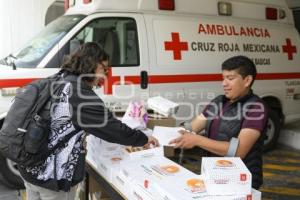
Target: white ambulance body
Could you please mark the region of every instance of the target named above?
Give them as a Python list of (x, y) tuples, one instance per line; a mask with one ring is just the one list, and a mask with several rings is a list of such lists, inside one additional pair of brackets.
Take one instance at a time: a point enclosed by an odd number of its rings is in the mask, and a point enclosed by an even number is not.
[[(253, 88), (255, 92), (265, 100), (272, 110), (270, 114), (270, 129), (268, 133), (267, 148), (271, 147), (276, 141), (279, 134), (280, 124), (283, 120), (289, 122), (300, 118), (300, 76), (299, 35), (294, 26), (292, 13), (287, 6), (285, 0), (236, 0), (228, 1), (206, 0), (97, 0), (79, 1), (66, 1), (70, 6), (66, 14), (51, 24), (25, 47), (15, 54), (16, 58), (8, 58), (5, 65), (1, 66), (0, 81), (1, 94), (0, 101), (0, 117), (4, 119), (10, 103), (17, 88), (35, 79), (48, 76), (58, 71), (64, 56), (84, 42), (95, 41), (101, 43), (110, 55), (112, 67), (107, 82), (103, 87), (96, 89), (98, 94), (113, 111), (120, 112), (125, 110), (129, 101), (142, 99), (146, 101), (148, 97), (159, 95), (163, 96), (180, 104), (180, 109), (174, 116), (178, 121), (191, 119), (200, 112), (204, 105), (216, 96), (223, 93), (222, 86), (221, 63), (233, 55), (246, 55), (256, 63), (258, 71), (258, 76)], [(14, 64), (17, 70), (11, 69)]]

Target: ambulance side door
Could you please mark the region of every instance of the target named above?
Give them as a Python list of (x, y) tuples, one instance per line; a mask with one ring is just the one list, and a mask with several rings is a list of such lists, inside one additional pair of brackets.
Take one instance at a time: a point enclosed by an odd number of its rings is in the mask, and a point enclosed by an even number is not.
[(107, 80), (101, 88), (96, 89), (96, 93), (101, 97), (110, 109), (117, 112), (126, 110), (128, 102), (134, 99), (137, 100), (146, 99), (148, 95), (147, 75), (148, 67), (148, 53), (145, 24), (143, 16), (139, 14), (129, 13), (97, 13), (87, 17), (82, 21), (82, 25), (75, 30), (72, 30), (73, 34), (70, 34), (69, 37), (60, 43), (62, 56), (74, 51), (84, 43), (89, 42), (97, 42), (102, 45), (106, 52), (109, 54), (111, 67)]
[[(191, 105), (186, 105), (184, 101), (185, 96), (184, 91), (185, 84), (180, 80), (181, 76), (190, 72), (185, 69), (184, 61), (180, 60), (178, 61), (174, 61), (172, 51), (170, 54), (165, 48), (165, 42), (172, 39), (171, 37), (171, 33), (173, 30), (177, 30), (176, 25), (177, 20), (182, 20), (178, 17), (169, 15), (154, 15), (148, 14), (144, 16), (147, 28), (148, 41), (149, 47), (149, 89), (150, 97), (157, 96), (161, 96), (165, 98), (180, 104), (179, 110), (173, 117), (180, 120), (184, 120), (187, 117), (181, 118), (183, 114), (187, 113), (186, 108), (190, 109)], [(182, 52), (181, 57), (186, 52)]]

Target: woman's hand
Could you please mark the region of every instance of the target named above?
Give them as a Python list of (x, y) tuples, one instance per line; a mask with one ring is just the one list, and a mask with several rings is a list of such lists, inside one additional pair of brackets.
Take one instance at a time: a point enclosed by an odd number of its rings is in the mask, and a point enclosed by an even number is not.
[(159, 142), (158, 141), (155, 137), (151, 136), (148, 136), (148, 140), (147, 144), (144, 145), (146, 148), (157, 147), (159, 146)]

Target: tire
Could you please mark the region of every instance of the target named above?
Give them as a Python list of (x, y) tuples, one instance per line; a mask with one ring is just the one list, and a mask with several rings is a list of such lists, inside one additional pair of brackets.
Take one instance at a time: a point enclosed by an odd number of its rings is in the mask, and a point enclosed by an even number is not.
[(19, 173), (17, 167), (16, 163), (0, 155), (0, 172), (3, 178), (3, 184), (13, 189), (23, 189), (25, 188), (23, 182)]
[(277, 143), (277, 141), (279, 137), (281, 126), (281, 121), (279, 116), (278, 113), (273, 110), (270, 109), (269, 112), (269, 117), (268, 121), (266, 134), (266, 138), (264, 141), (264, 151), (268, 151), (274, 149)]

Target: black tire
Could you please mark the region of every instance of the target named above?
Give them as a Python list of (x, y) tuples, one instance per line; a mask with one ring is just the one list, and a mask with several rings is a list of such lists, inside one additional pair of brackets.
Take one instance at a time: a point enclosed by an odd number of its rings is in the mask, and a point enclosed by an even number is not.
[(0, 172), (2, 176), (3, 180), (3, 184), (13, 189), (23, 189), (25, 188), (23, 182), (17, 169), (17, 167), (15, 163), (8, 159), (4, 157), (0, 154)]
[(278, 113), (273, 110), (270, 109), (269, 112), (269, 117), (268, 121), (266, 134), (266, 138), (264, 141), (264, 151), (268, 151), (274, 149), (277, 143), (277, 141), (279, 137), (281, 126), (281, 121)]

